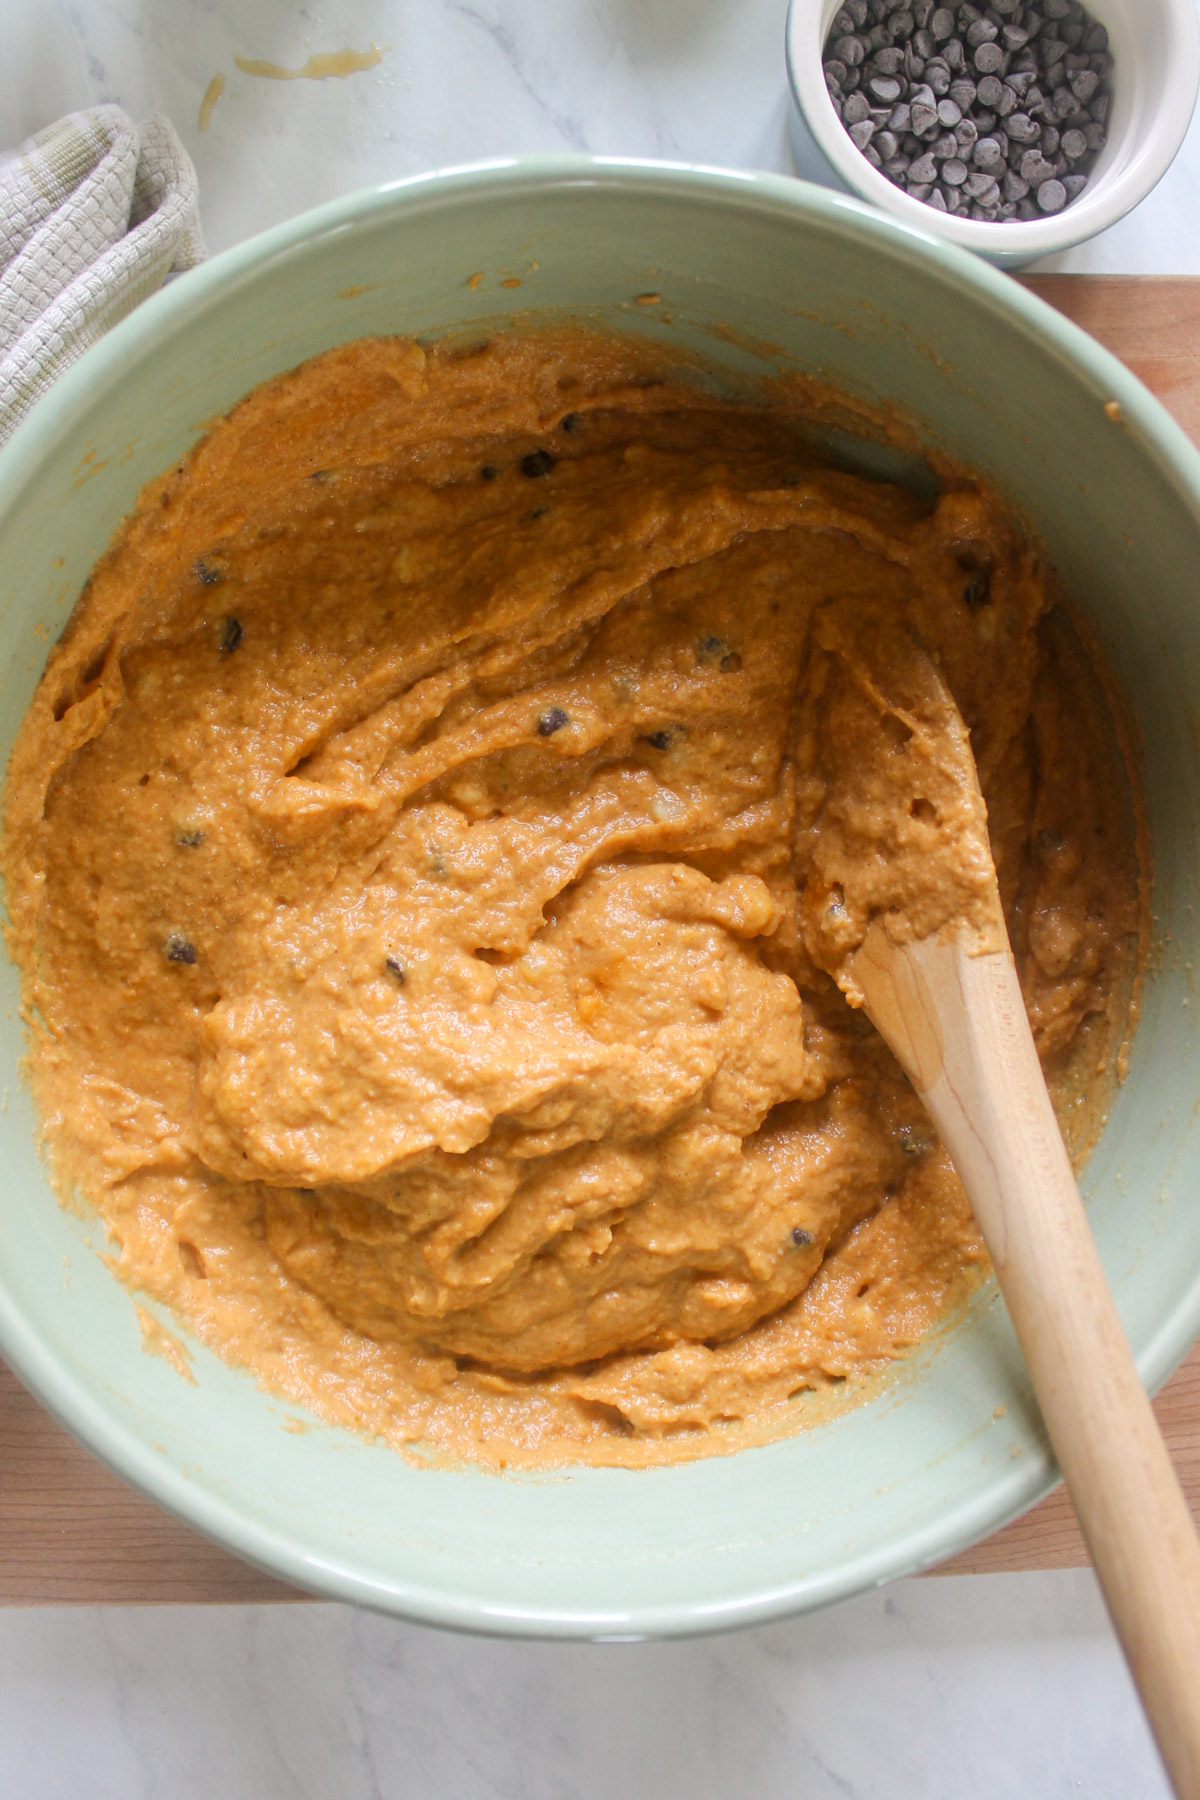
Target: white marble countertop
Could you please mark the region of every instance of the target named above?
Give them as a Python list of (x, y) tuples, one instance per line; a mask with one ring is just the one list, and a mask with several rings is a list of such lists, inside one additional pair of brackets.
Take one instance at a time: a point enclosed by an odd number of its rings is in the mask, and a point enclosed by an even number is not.
[[(0, 138), (10, 145), (72, 107), (100, 100), (117, 101), (138, 121), (156, 109), (168, 113), (197, 165), (207, 241), (214, 251), (359, 186), (424, 170), (519, 152), (571, 150), (659, 157), (793, 173), (786, 128), (788, 97), (783, 55), (784, 0), (325, 0), (3, 0), (0, 10)], [(1200, 273), (1200, 118), (1166, 177), (1136, 211), (1090, 243), (1036, 266), (1076, 271)], [(272, 81), (239, 72), (235, 55), (297, 69), (311, 53), (373, 46), (383, 51), (377, 66), (344, 79)], [(217, 73), (226, 79), (206, 132), (197, 127), (202, 97)]]
[[(618, 1794), (632, 1800), (796, 1800), (1058, 1800), (1159, 1800), (1168, 1793), (1090, 1573), (1056, 1573), (904, 1582), (825, 1614), (719, 1640), (677, 1645), (555, 1647), (458, 1639), (335, 1607), (14, 1610), (0, 1614), (0, 1791), (40, 1800), (76, 1793), (90, 1800), (276, 1800), (586, 1800)], [(199, 170), (204, 226), (213, 251), (354, 187), (420, 170), (521, 151), (577, 149), (790, 171), (782, 42), (785, 0), (168, 0), (2, 0), (0, 7), (0, 149), (80, 104), (116, 100), (137, 119), (161, 109), (175, 122)], [(1103, 236), (1044, 266), (1081, 271), (1200, 273), (1200, 124), (1195, 124), (1174, 166), (1143, 206)], [(238, 72), (234, 55), (298, 67), (311, 54), (377, 45), (378, 65), (343, 80), (276, 82)], [(197, 115), (211, 77), (227, 83), (203, 133)]]

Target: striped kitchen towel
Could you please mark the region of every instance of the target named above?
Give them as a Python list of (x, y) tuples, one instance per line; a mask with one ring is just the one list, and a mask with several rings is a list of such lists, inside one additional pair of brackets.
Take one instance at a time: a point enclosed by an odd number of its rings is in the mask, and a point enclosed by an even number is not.
[(101, 105), (63, 117), (0, 160), (0, 444), (66, 367), (161, 284), (168, 274), (192, 267), (206, 255), (198, 221), (196, 171), (169, 121), (156, 114), (139, 131), (119, 106)]

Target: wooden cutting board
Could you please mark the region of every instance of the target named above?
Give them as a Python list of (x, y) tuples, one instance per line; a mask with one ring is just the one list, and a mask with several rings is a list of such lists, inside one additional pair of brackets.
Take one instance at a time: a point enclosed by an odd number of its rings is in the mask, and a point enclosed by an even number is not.
[[(308, 1598), (242, 1563), (156, 1507), (76, 1445), (0, 1363), (0, 1604), (257, 1602)], [(1050, 276), (1029, 279), (1028, 285), (1112, 349), (1160, 398), (1200, 443), (1200, 279)], [(941, 1566), (937, 1573), (997, 1572), (1082, 1565), (1087, 1559), (1069, 1500), (1061, 1487), (1025, 1517)], [(1159, 1395), (1155, 1406), (1195, 1513), (1200, 1521), (1200, 1345)]]

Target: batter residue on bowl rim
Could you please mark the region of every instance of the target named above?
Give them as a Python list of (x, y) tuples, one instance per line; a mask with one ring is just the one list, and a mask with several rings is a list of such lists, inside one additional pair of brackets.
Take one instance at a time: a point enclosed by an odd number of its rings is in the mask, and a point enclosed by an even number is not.
[[(961, 1190), (913, 1094), (876, 1034), (805, 951), (805, 911), (828, 924), (839, 895), (807, 887), (826, 789), (813, 618), (835, 604), (842, 635), (898, 619), (935, 655), (972, 733), (1009, 926), (1036, 1035), (1066, 1122), (1112, 1064), (1128, 1027), (1138, 942), (1138, 853), (1117, 743), (1091, 667), (1049, 596), (1045, 572), (989, 494), (951, 475), (936, 502), (823, 465), (811, 449), (803, 383), (734, 403), (630, 341), (566, 329), (469, 347), (370, 339), (339, 348), (256, 390), (143, 497), (87, 586), (20, 731), (6, 785), (3, 866), (31, 1036), (30, 1070), (56, 1182), (100, 1209), (126, 1281), (174, 1308), (221, 1354), (332, 1421), (487, 1463), (642, 1462), (696, 1455), (787, 1430), (800, 1392), (883, 1367), (919, 1339), (984, 1256)], [(952, 894), (957, 845), (932, 806), (912, 808), (900, 847)]]

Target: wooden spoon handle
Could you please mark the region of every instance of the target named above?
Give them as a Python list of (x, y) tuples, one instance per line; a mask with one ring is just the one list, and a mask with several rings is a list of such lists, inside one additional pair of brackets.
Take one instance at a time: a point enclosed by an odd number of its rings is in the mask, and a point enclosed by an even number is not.
[(1119, 1320), (1047, 1092), (1012, 960), (1007, 954), (969, 955), (961, 943), (932, 939), (897, 947), (877, 924), (854, 959), (854, 972), (873, 1020), (914, 1082), (960, 1175), (989, 1249), (1048, 1430), (1129, 1664), (1180, 1800), (1200, 1800), (1200, 1542)]

